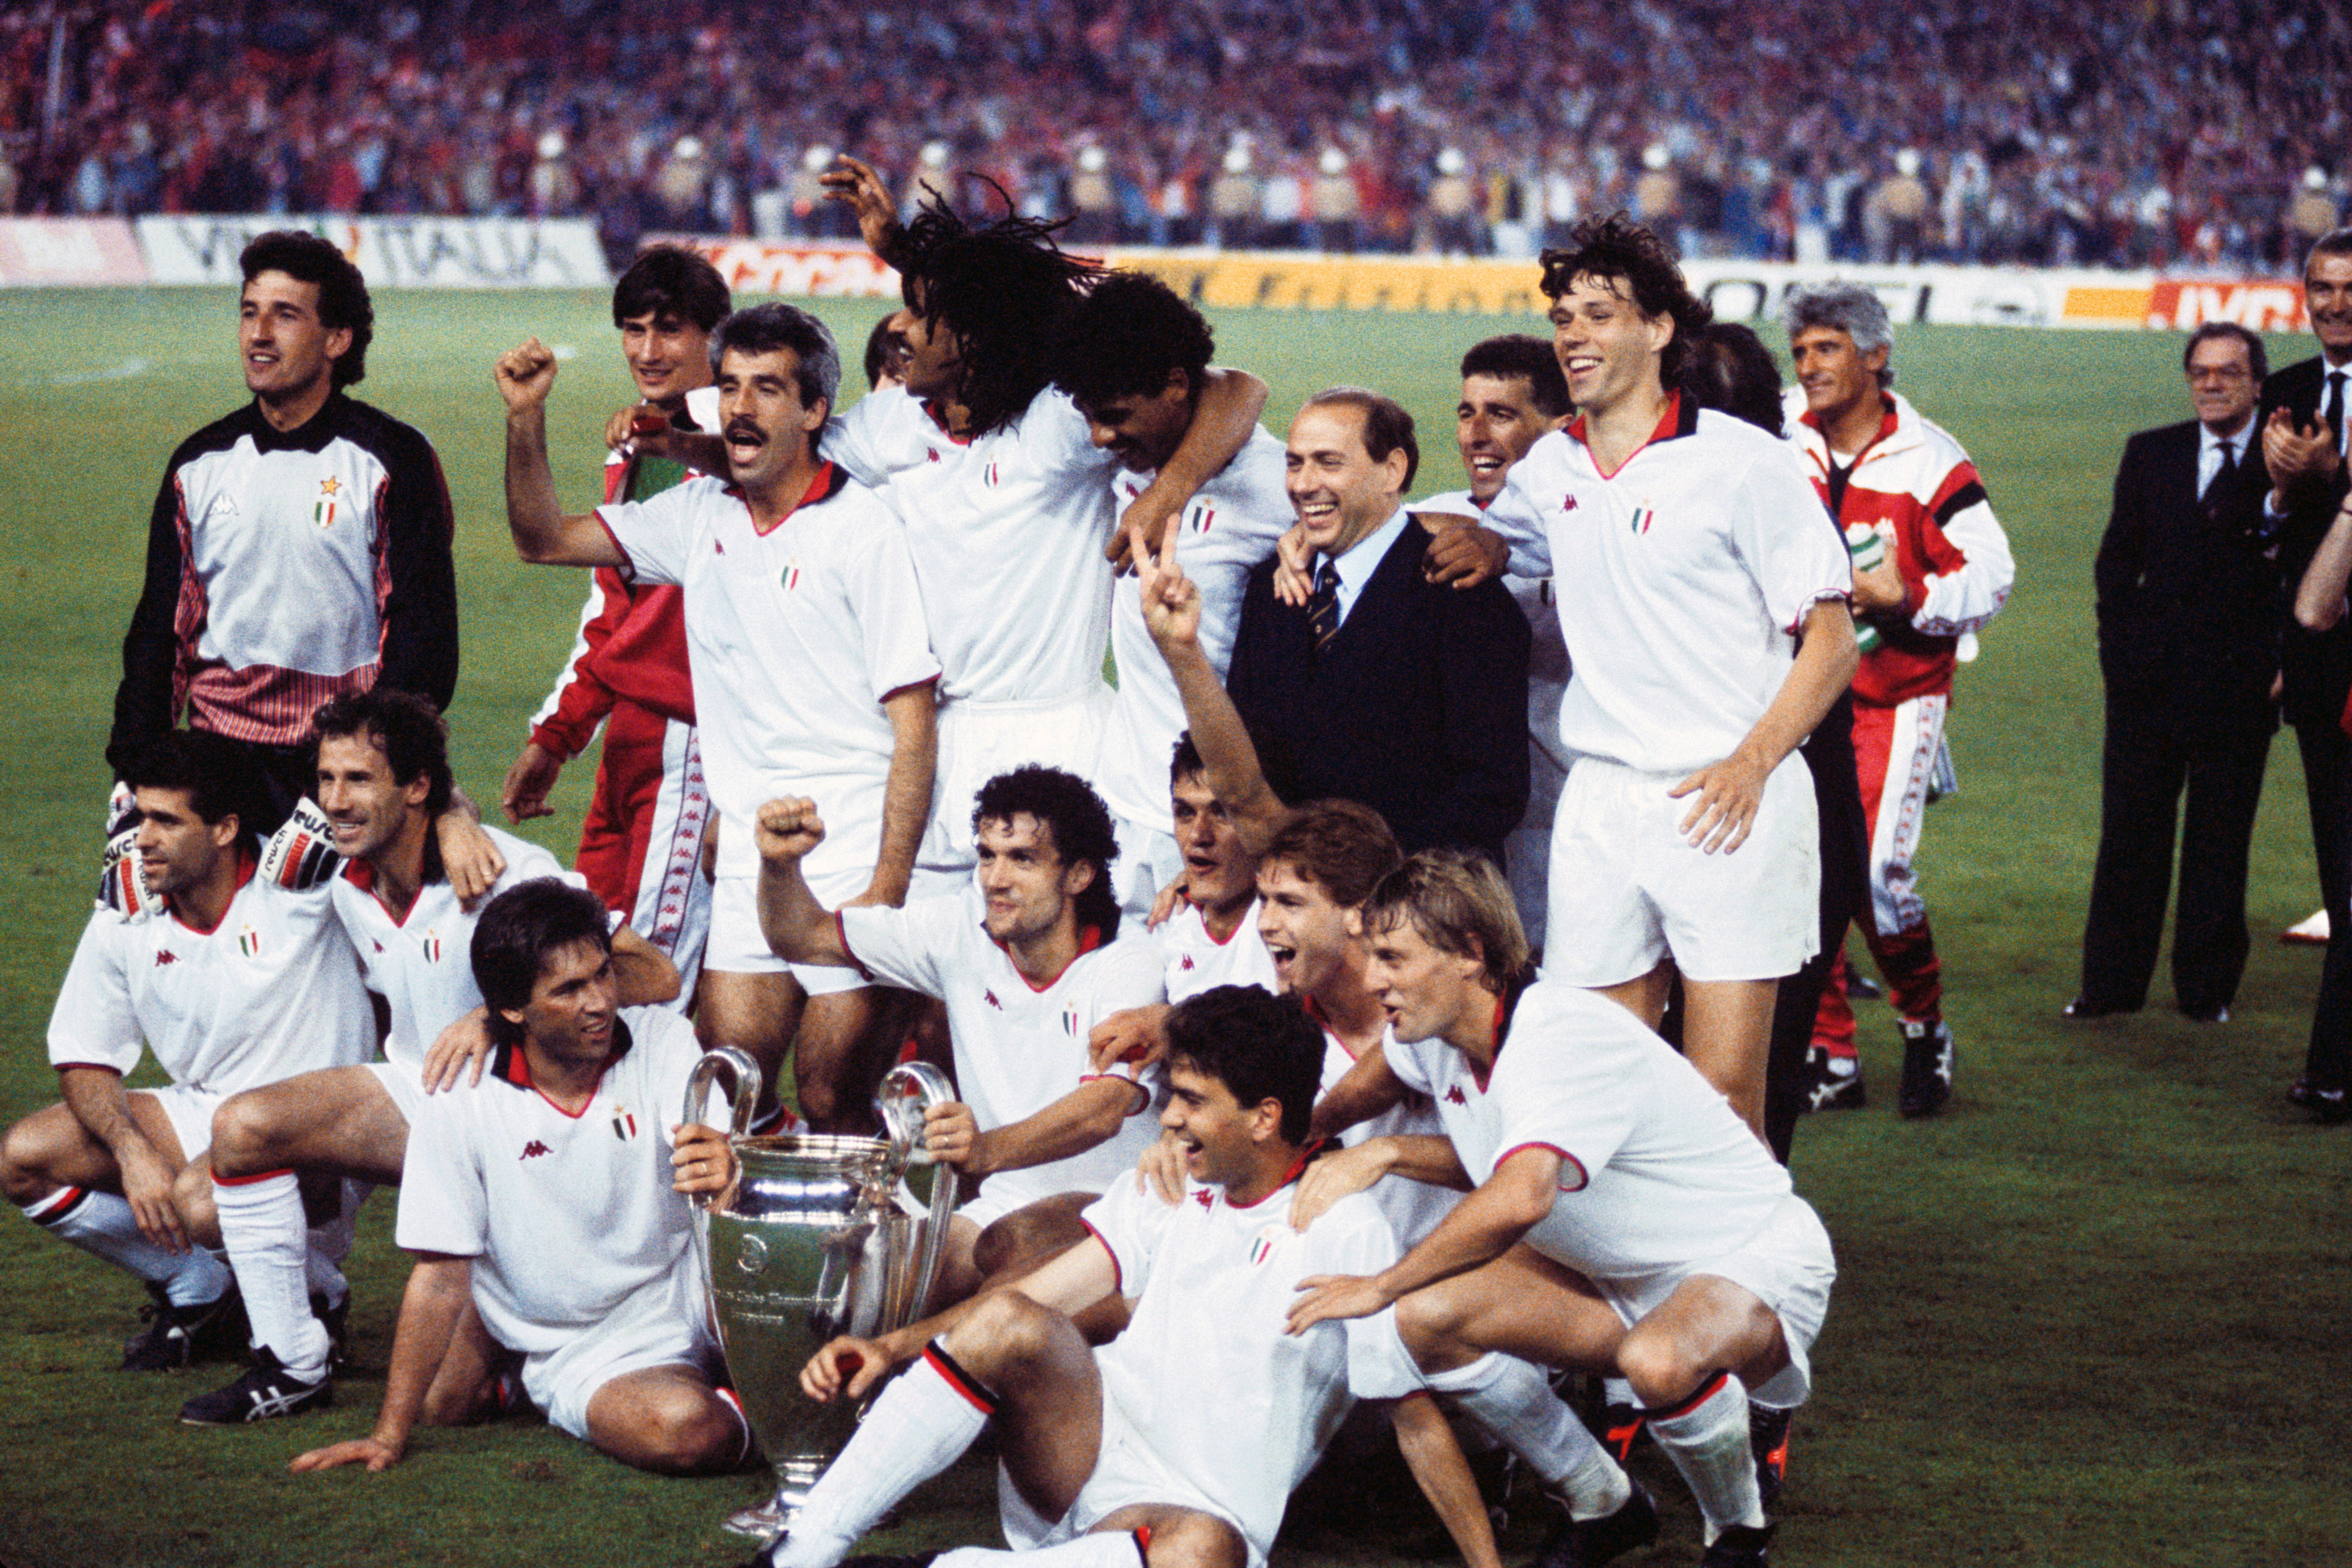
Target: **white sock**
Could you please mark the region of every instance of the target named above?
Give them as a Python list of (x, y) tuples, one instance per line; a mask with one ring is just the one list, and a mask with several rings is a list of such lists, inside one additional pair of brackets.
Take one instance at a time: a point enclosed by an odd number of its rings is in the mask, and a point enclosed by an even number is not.
[(139, 1229), (131, 1206), (121, 1196), (85, 1187), (66, 1187), (21, 1208), (26, 1217), (61, 1239), (141, 1278), (163, 1285), (169, 1300), (179, 1307), (217, 1301), (232, 1283), (229, 1272), (210, 1251), (199, 1247), (177, 1254), (147, 1239)]
[(849, 1444), (813, 1486), (788, 1534), (771, 1551), (766, 1568), (835, 1568), (855, 1542), (919, 1484), (950, 1467), (975, 1441), (994, 1409), (994, 1396), (962, 1372), (936, 1341), (875, 1400)]
[(1621, 1377), (1605, 1377), (1601, 1380), (1604, 1403), (1611, 1406), (1636, 1406), (1638, 1403), (1628, 1381)]
[(326, 1329), (312, 1313), (309, 1301), (310, 1241), (297, 1176), (289, 1169), (247, 1178), (215, 1179), (215, 1201), (224, 1243), (245, 1299), (254, 1345), (272, 1350), (290, 1375), (311, 1383), (327, 1375), (330, 1342)]
[(1710, 1545), (1723, 1528), (1734, 1525), (1762, 1527), (1765, 1522), (1748, 1436), (1748, 1401), (1743, 1385), (1727, 1374), (1717, 1374), (1685, 1401), (1663, 1410), (1645, 1412), (1649, 1431), (1684, 1478), (1706, 1518), (1706, 1540)]
[(1146, 1560), (1143, 1532), (1133, 1531), (1106, 1531), (1087, 1533), (1056, 1545), (1022, 1552), (970, 1547), (946, 1552), (934, 1561), (931, 1568), (1011, 1568), (1016, 1563), (1024, 1568), (1142, 1568)]
[(1492, 1351), (1463, 1367), (1426, 1375), (1429, 1387), (1455, 1400), (1465, 1411), (1529, 1465), (1567, 1503), (1572, 1520), (1605, 1518), (1631, 1498), (1631, 1481), (1570, 1408), (1554, 1394), (1542, 1370), (1521, 1359)]

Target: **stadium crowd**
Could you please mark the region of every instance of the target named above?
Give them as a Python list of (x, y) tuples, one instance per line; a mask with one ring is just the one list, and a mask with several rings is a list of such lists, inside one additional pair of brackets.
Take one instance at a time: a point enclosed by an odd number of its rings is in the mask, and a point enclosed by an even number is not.
[(0, 16), (0, 212), (593, 214), (620, 267), (645, 231), (843, 236), (814, 181), (838, 145), (854, 145), (895, 173), (910, 201), (921, 177), (984, 169), (1029, 213), (1076, 213), (1075, 241), (1533, 256), (1585, 214), (1626, 208), (1694, 254), (1791, 259), (1923, 259), (2206, 269), (2290, 268), (2352, 195), (2352, 27), (2341, 9), (2289, 0), (2156, 1), (2130, 6), (1782, 1), (1368, 0), (1333, 14), (1244, 0), (934, 5), (895, 0), (848, 8), (598, 0), (516, 9), (451, 2), (341, 8), (214, 0), (37, 0)]

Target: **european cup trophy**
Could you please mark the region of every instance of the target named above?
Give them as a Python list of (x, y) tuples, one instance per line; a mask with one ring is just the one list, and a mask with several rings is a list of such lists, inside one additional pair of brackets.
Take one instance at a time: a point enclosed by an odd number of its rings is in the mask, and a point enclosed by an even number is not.
[(738, 1396), (779, 1484), (773, 1504), (736, 1516), (730, 1527), (761, 1535), (782, 1528), (855, 1431), (859, 1410), (846, 1399), (818, 1405), (800, 1391), (799, 1373), (815, 1351), (838, 1334), (875, 1337), (919, 1317), (930, 1291), (958, 1196), (955, 1171), (936, 1166), (928, 1208), (900, 1201), (907, 1167), (922, 1159), (924, 1112), (956, 1097), (945, 1076), (926, 1063), (902, 1063), (886, 1077), (874, 1103), (888, 1134), (884, 1138), (813, 1134), (745, 1136), (761, 1083), (760, 1068), (742, 1052), (721, 1046), (707, 1054), (688, 1082), (685, 1119), (698, 1122), (715, 1079), (726, 1077), (740, 1177), (733, 1189), (697, 1213), (696, 1233), (709, 1301)]

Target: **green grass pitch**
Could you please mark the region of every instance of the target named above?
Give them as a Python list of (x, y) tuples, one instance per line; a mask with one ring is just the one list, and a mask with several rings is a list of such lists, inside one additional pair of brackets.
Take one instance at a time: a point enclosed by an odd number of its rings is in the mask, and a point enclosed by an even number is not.
[[(1863, 1009), (1873, 1107), (1801, 1127), (1797, 1177), (1836, 1238), (1843, 1271), (1795, 1446), (1778, 1560), (1806, 1564), (2312, 1564), (2347, 1561), (2351, 1427), (2347, 1133), (2315, 1131), (2280, 1096), (2299, 1063), (2318, 961), (2268, 939), (2315, 903), (2293, 746), (2279, 743), (2253, 855), (2254, 957), (2231, 1025), (2200, 1029), (2157, 1002), (2140, 1017), (2064, 1028), (2096, 821), (2099, 695), (2092, 640), (2090, 566), (2125, 434), (2186, 415), (2177, 336), (1908, 328), (1897, 342), (1903, 387), (1975, 454), (2021, 563), (2017, 593), (1961, 680), (1951, 727), (1963, 791), (1931, 812), (1923, 871), (1945, 952), (1960, 1057), (1956, 1104), (1923, 1125), (1894, 1117), (1892, 1024), (1882, 1006)], [(0, 1564), (725, 1563), (744, 1555), (714, 1524), (759, 1489), (751, 1478), (677, 1482), (635, 1475), (538, 1426), (427, 1434), (391, 1476), (289, 1476), (292, 1453), (366, 1429), (378, 1397), (403, 1270), (383, 1197), (369, 1206), (354, 1265), (357, 1373), (333, 1412), (246, 1432), (181, 1428), (175, 1407), (235, 1368), (148, 1377), (113, 1370), (140, 1295), (131, 1281), (0, 1214)], [(89, 899), (106, 776), (100, 754), (155, 482), (174, 443), (238, 401), (228, 291), (0, 292), (0, 1119), (54, 1100), (43, 1028)], [(497, 352), (530, 333), (576, 350), (555, 391), (553, 436), (569, 503), (593, 499), (600, 420), (628, 394), (603, 299), (587, 294), (386, 294), (365, 396), (424, 428), (440, 448), (457, 504), (466, 649), (453, 717), (460, 779), (489, 800), (569, 640), (583, 583), (514, 562), (502, 525)], [(1535, 319), (1233, 312), (1219, 320), (1222, 357), (1268, 378), (1276, 429), (1315, 387), (1347, 381), (1395, 392), (1423, 423), (1423, 494), (1461, 483), (1448, 437), (1459, 351), (1490, 331), (1541, 329)], [(1296, 1529), (1276, 1556), (1295, 1565), (1451, 1560), (1409, 1511), (1360, 1532)], [(909, 1506), (894, 1550), (988, 1538), (986, 1474), (969, 1464)], [(1643, 1563), (1695, 1563), (1696, 1520), (1671, 1475), (1648, 1471), (1670, 1510), (1666, 1539)], [(590, 774), (583, 762), (530, 835), (569, 857)], [(853, 350), (880, 307), (861, 301), (821, 308)], [(1528, 1521), (1506, 1543), (1514, 1561), (1538, 1538)]]

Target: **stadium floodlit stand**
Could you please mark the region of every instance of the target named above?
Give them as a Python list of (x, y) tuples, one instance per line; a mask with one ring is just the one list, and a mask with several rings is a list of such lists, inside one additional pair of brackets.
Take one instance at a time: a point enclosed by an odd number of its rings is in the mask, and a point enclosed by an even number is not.
[(1370, 0), (1311, 8), (1259, 0), (874, 0), (845, 6), (655, 0), (308, 5), (247, 0), (32, 0), (0, 14), (0, 211), (591, 214), (616, 255), (649, 228), (814, 236), (845, 232), (816, 198), (812, 169), (847, 149), (905, 183), (985, 172), (1024, 210), (1075, 214), (1079, 241), (1525, 254), (1587, 211), (1624, 206), (1679, 236), (1686, 254), (1857, 260), (1922, 259), (2234, 269), (2290, 265), (2305, 236), (2332, 227), (2352, 190), (2352, 12), (2298, 0), (1876, 4), (1876, 0)]

